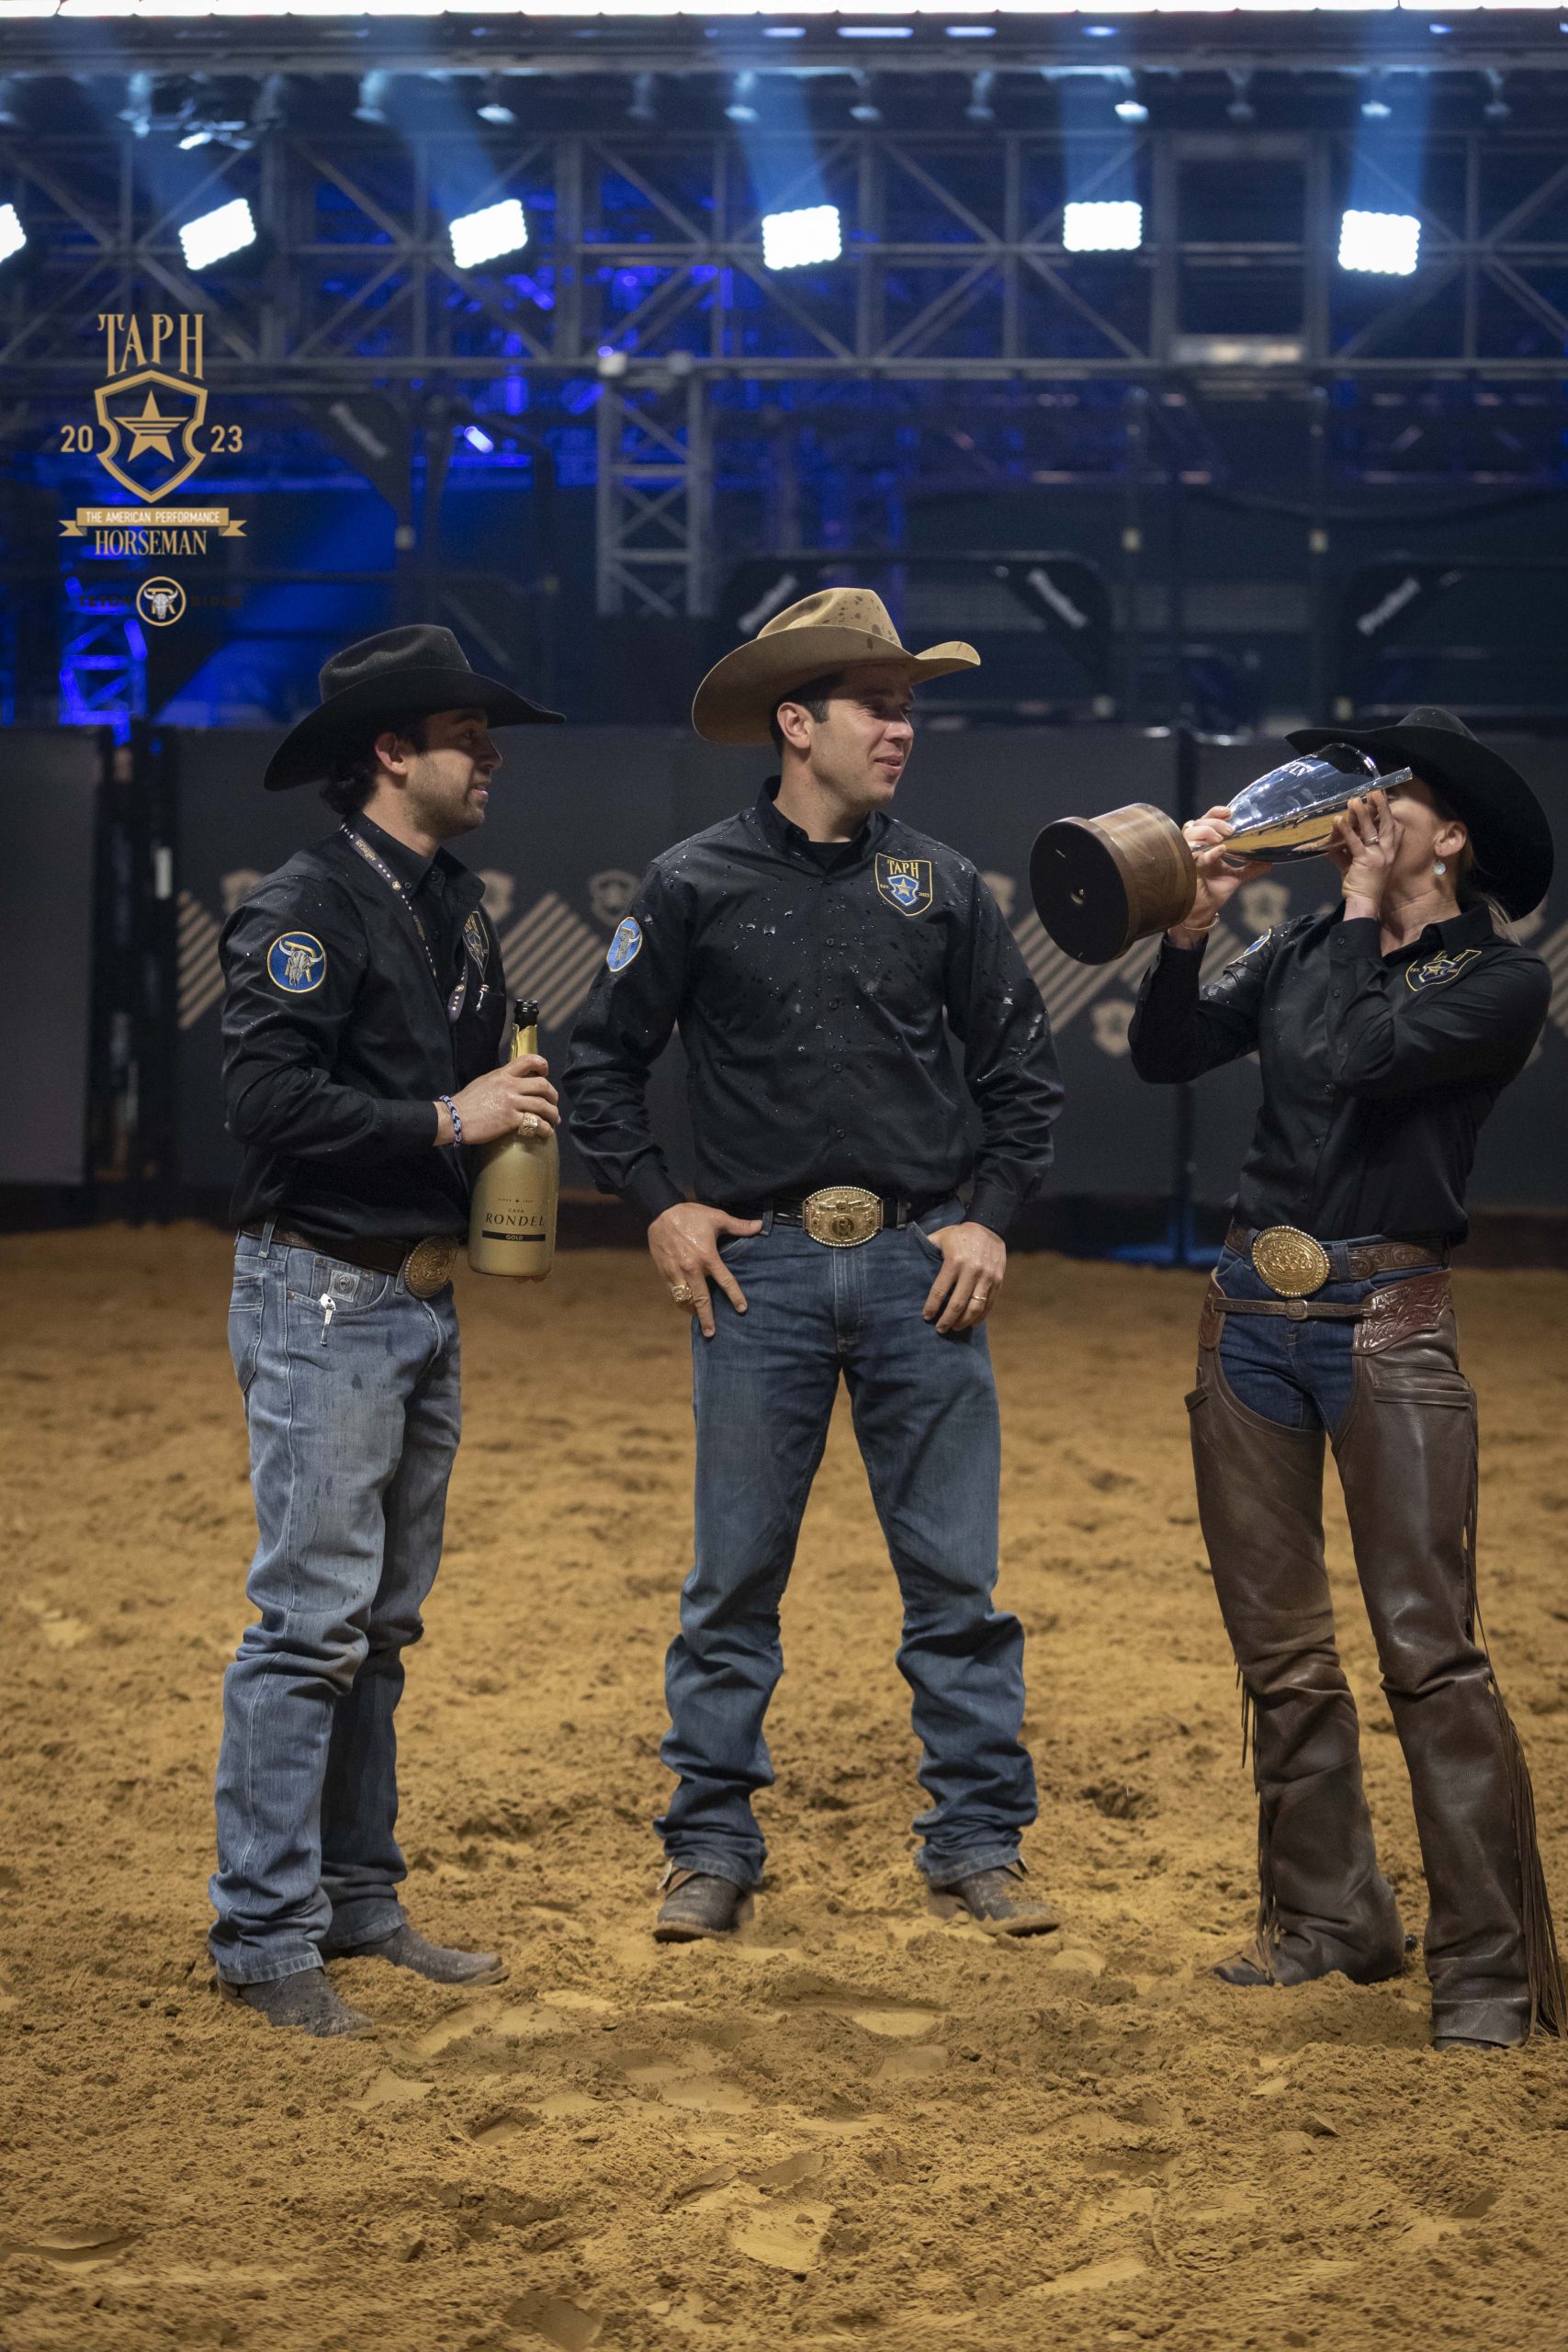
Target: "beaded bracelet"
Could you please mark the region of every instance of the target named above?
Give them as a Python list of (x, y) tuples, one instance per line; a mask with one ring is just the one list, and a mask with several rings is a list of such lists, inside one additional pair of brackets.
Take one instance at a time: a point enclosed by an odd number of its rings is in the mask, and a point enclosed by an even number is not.
[(454, 1134), (454, 1142), (458, 1148), (463, 1146), (464, 1136), (462, 1121), (452, 1098), (447, 1093), (436, 1096), (436, 1101), (446, 1108), (451, 1119)]

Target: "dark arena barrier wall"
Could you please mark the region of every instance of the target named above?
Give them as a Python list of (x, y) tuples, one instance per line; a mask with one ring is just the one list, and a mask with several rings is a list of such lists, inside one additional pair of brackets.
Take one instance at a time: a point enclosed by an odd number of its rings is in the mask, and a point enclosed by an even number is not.
[(94, 1049), (92, 1002), (99, 802), (107, 777), (107, 737), (98, 729), (7, 729), (1, 791), (7, 854), (0, 865), (0, 995), (6, 1011), (0, 1027), (0, 1096), (7, 1109), (0, 1129), (0, 1184), (9, 1187), (74, 1188), (85, 1182), (88, 1161), (89, 1067)]
[[(1184, 1092), (1143, 1086), (1129, 1067), (1126, 1028), (1152, 942), (1107, 967), (1078, 967), (1047, 941), (1030, 905), (1025, 876), (1034, 833), (1052, 819), (1146, 798), (1177, 813), (1220, 801), (1285, 754), (1274, 742), (1225, 743), (1131, 729), (947, 729), (928, 724), (897, 802), (901, 816), (973, 856), (997, 893), (1050, 1007), (1068, 1091), (1043, 1238), (1072, 1248), (1130, 1238), (1127, 1221), (1100, 1216), (1095, 1204), (1143, 1204), (1148, 1238), (1157, 1235), (1187, 1160), (1192, 1198), (1213, 1212), (1232, 1193), (1257, 1102), (1256, 1065), (1244, 1061)], [(716, 751), (678, 729), (566, 729), (510, 734), (487, 826), (460, 850), (485, 877), (513, 989), (541, 1000), (545, 1048), (559, 1067), (567, 1034), (644, 867), (657, 852), (742, 805), (771, 768), (770, 754)], [(106, 936), (102, 813), (94, 884), (95, 796), (105, 806), (106, 739), (86, 729), (10, 731), (6, 785), (14, 817), (3, 950), (15, 972), (11, 1002), (38, 1003), (39, 1014), (6, 1023), (8, 1099), (16, 1107), (0, 1165), (6, 1187), (76, 1182), (90, 1122), (90, 1023), (115, 950)], [(134, 1083), (144, 1102), (173, 1091), (173, 1149), (152, 1157), (160, 1179), (134, 1198), (100, 1186), (100, 1212), (221, 1214), (236, 1158), (221, 1126), (217, 936), (224, 915), (256, 880), (334, 822), (311, 790), (269, 797), (259, 786), (274, 733), (162, 730), (136, 753), (176, 806), (177, 974), (172, 1019), (160, 995)], [(1558, 984), (1541, 1047), (1485, 1131), (1472, 1197), (1479, 1209), (1560, 1211), (1568, 1206), (1568, 1158), (1562, 1146), (1568, 1056), (1568, 744), (1520, 738), (1502, 745), (1540, 790), (1556, 825), (1563, 872), (1545, 908), (1517, 928), (1551, 965)], [(1211, 970), (1270, 925), (1333, 900), (1332, 875), (1317, 861), (1278, 872), (1241, 891), (1208, 954)], [(655, 1072), (654, 1113), (679, 1174), (688, 1173), (679, 1045)], [(168, 884), (150, 836), (130, 853), (145, 896)], [(569, 1186), (589, 1182), (569, 1143), (562, 1170)], [(86, 931), (96, 902), (99, 933), (89, 958)]]
[[(1126, 1027), (1141, 957), (1093, 972), (1070, 962), (1044, 938), (1027, 895), (1028, 854), (1037, 830), (1054, 817), (1139, 797), (1170, 805), (1174, 751), (1170, 737), (1111, 729), (1076, 735), (999, 729), (925, 732), (897, 800), (902, 818), (963, 849), (988, 876), (1043, 990), (1059, 1039), (1072, 1113), (1061, 1125), (1055, 1188), (1066, 1194), (1160, 1196), (1169, 1188), (1173, 1131), (1172, 1098), (1142, 1086), (1126, 1060)], [(559, 1064), (570, 1028), (641, 874), (656, 853), (746, 804), (773, 765), (770, 754), (713, 750), (682, 730), (563, 729), (511, 733), (485, 828), (457, 849), (487, 879), (487, 901), (502, 936), (509, 986), (541, 1001), (543, 1049)], [(312, 791), (269, 797), (258, 786), (273, 735), (209, 733), (180, 738), (180, 1168), (186, 1184), (203, 1196), (230, 1181), (235, 1160), (219, 1118), (218, 932), (224, 913), (267, 871), (333, 822)], [(680, 1178), (689, 1176), (681, 1056), (673, 1046), (654, 1075), (655, 1114)], [(562, 1170), (569, 1185), (591, 1182), (568, 1143)]]

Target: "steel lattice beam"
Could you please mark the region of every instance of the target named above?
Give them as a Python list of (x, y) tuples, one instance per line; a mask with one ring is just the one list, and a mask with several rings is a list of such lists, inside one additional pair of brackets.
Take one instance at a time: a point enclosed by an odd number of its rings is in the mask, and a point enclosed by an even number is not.
[[(530, 244), (510, 274), (455, 266), (437, 200), (438, 140), (276, 133), (249, 154), (222, 153), (177, 204), (156, 196), (135, 141), (0, 138), (0, 199), (15, 201), (28, 229), (33, 267), (0, 277), (0, 372), (13, 393), (58, 396), (98, 371), (97, 311), (176, 305), (207, 312), (209, 379), (231, 391), (302, 392), (375, 381), (482, 382), (521, 370), (556, 379), (598, 372), (605, 350), (619, 354), (646, 390), (666, 380), (671, 356), (703, 379), (1147, 379), (1215, 366), (1194, 353), (1183, 327), (1195, 289), (1230, 289), (1233, 331), (1245, 334), (1250, 290), (1287, 289), (1290, 356), (1257, 370), (1272, 383), (1398, 376), (1561, 379), (1568, 322), (1568, 175), (1557, 139), (1540, 133), (1440, 134), (1388, 167), (1389, 201), (1420, 212), (1423, 266), (1413, 280), (1347, 281), (1325, 247), (1348, 183), (1349, 141), (1343, 133), (1157, 133), (1135, 142), (1148, 236), (1136, 255), (1075, 255), (1061, 243), (1065, 143), (1057, 132), (900, 132), (865, 128), (821, 142), (814, 173), (845, 219), (845, 254), (829, 269), (768, 273), (750, 176), (763, 141), (650, 130), (486, 141), (480, 202), (517, 194), (530, 217)], [(1215, 234), (1190, 182), (1248, 164), (1300, 178), (1301, 213), (1256, 235)], [(263, 236), (257, 254), (194, 279), (181, 260), (177, 223), (239, 193), (249, 198)]]

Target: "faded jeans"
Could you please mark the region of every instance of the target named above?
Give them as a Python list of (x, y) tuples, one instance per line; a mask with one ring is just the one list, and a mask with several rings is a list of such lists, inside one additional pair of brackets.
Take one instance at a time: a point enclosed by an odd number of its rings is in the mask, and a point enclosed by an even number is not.
[(955, 1201), (854, 1248), (826, 1247), (794, 1227), (728, 1240), (723, 1252), (749, 1302), (741, 1317), (716, 1289), (714, 1339), (693, 1328), (696, 1433), (695, 1563), (682, 1592), (680, 1633), (668, 1652), (665, 1688), (672, 1724), (660, 1752), (679, 1784), (658, 1826), (672, 1863), (751, 1887), (761, 1883), (765, 1851), (750, 1797), (773, 1781), (762, 1722), (784, 1666), (778, 1616), (811, 1483), (821, 1458), (840, 1374), (848, 1384), (857, 1439), (903, 1598), (903, 1636), (896, 1662), (913, 1693), (912, 1724), (922, 1751), (918, 1776), (931, 1803), (913, 1826), (925, 1840), (916, 1865), (934, 1886), (1012, 1860), (1036, 1809), (1033, 1767), (1020, 1739), (1024, 1706), (1021, 1625), (990, 1605), (997, 1569), (1000, 1429), (985, 1329), (942, 1338), (920, 1313), (942, 1255), (922, 1229), (954, 1223), (962, 1213)]
[(228, 1333), (246, 1410), (259, 1540), (246, 1590), (261, 1619), (247, 1627), (224, 1681), (224, 1725), (216, 1787), (219, 1867), (209, 1886), (217, 1918), (209, 1941), (220, 1975), (231, 1983), (269, 1982), (314, 1966), (334, 1949), (383, 1939), (402, 1924), (394, 1717), (403, 1681), (402, 1650), (422, 1634), (420, 1610), (439, 1564), (447, 1483), (459, 1436), (459, 1342), (451, 1288), (422, 1300), (397, 1276), (366, 1271), (322, 1254), (240, 1236)]

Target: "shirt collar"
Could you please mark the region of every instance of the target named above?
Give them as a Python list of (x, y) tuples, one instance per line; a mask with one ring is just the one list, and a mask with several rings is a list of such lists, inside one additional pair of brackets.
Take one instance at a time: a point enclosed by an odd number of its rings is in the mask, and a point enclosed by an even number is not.
[[(765, 780), (753, 808), (760, 829), (769, 844), (782, 854), (810, 854), (811, 844), (806, 832), (779, 811), (775, 800), (783, 778), (776, 775)], [(873, 811), (849, 842), (838, 845), (862, 858), (874, 843), (884, 838), (889, 820), (885, 811)]]
[(1425, 926), (1422, 938), (1438, 940), (1444, 949), (1450, 951), (1471, 945), (1479, 945), (1494, 934), (1491, 910), (1483, 900), (1478, 900), (1443, 922)]
[(411, 894), (418, 890), (442, 854), (438, 851), (434, 858), (426, 858), (380, 827), (360, 811), (351, 821), (351, 827), (377, 854)]

